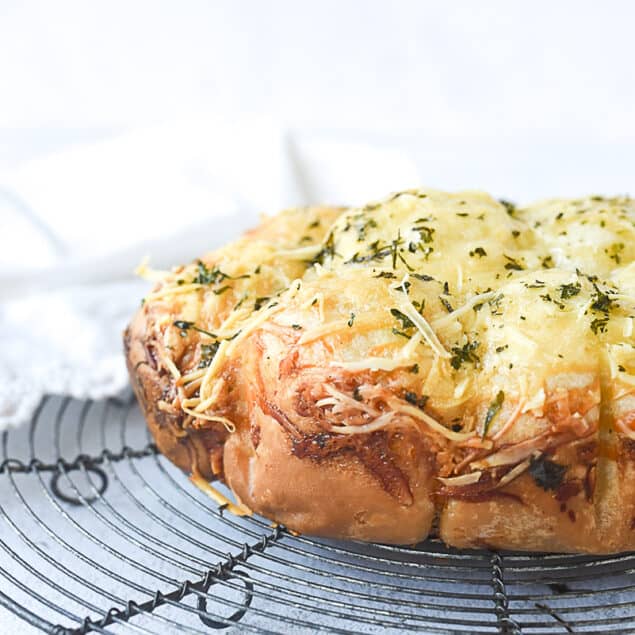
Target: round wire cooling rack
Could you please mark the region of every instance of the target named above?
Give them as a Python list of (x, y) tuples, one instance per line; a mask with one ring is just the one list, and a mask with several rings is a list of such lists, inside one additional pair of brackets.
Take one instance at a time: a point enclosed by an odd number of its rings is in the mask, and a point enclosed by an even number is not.
[(21, 617), (20, 623), (56, 635), (96, 633), (209, 633), (227, 628), (229, 632), (328, 633), (635, 633), (635, 554), (601, 557), (457, 551), (431, 540), (411, 548), (320, 540), (293, 534), (258, 517), (236, 517), (217, 506), (157, 452), (132, 396), (95, 403), (56, 397), (44, 399), (28, 426), (2, 433), (0, 461), (0, 626)]

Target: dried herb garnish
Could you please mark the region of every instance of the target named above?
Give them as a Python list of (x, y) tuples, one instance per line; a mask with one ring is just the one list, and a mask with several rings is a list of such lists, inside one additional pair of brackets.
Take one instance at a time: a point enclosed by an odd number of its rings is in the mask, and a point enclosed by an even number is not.
[(517, 270), (519, 271), (524, 270), (524, 267), (515, 259), (509, 256), (503, 254), (504, 258), (508, 261), (503, 267), (507, 270)]
[(442, 304), (447, 311), (449, 313), (453, 313), (454, 309), (448, 300), (441, 296), (439, 296), (439, 299)]
[(401, 237), (400, 230), (398, 230), (397, 238), (393, 240), (391, 244), (392, 264), (392, 268), (394, 269), (396, 268), (396, 264), (398, 253), (397, 248), (403, 243), (403, 239)]
[(270, 296), (264, 296), (262, 297), (258, 297), (255, 299), (254, 306), (254, 310), (257, 311), (267, 302), (271, 299)]
[(351, 311), (349, 320), (347, 322), (348, 327), (351, 328), (353, 325), (355, 317), (355, 313)]
[(422, 241), (428, 244), (433, 242), (433, 237), (436, 229), (426, 226), (417, 226), (413, 227), (413, 230), (418, 232)]
[(200, 348), (200, 360), (198, 366), (199, 369), (205, 368), (209, 366), (213, 360), (217, 352), (220, 345), (220, 341), (215, 341), (210, 344), (202, 344)]
[(382, 245), (380, 241), (376, 240), (368, 245), (367, 254), (364, 255), (357, 252), (344, 264), (369, 262), (375, 260), (382, 260), (393, 252), (393, 247), (390, 245)]
[(185, 337), (187, 334), (187, 330), (191, 329), (206, 335), (215, 339), (218, 337), (216, 335), (197, 326), (194, 322), (182, 320), (173, 321), (173, 325), (181, 330), (181, 336)]
[(542, 299), (546, 302), (550, 302), (556, 304), (561, 310), (565, 309), (565, 305), (561, 302), (551, 297), (552, 296), (548, 293), (544, 293), (546, 294), (541, 294), (540, 297)]
[(505, 208), (509, 216), (514, 217), (516, 211), (516, 207), (514, 203), (511, 202), (504, 199), (499, 199), (499, 201)]
[(192, 283), (197, 284), (216, 284), (228, 279), (236, 280), (249, 278), (250, 274), (245, 274), (238, 276), (232, 276), (223, 272), (215, 264), (210, 270), (204, 262), (199, 260), (197, 263), (197, 275), (192, 279)]
[(463, 363), (479, 364), (480, 359), (474, 351), (480, 346), (480, 342), (475, 340), (467, 343), (461, 347), (451, 347), (452, 356), (449, 362), (453, 368), (459, 370)]
[(379, 278), (395, 279), (398, 277), (393, 272), (387, 271), (383, 271), (378, 274), (372, 277)]
[(536, 458), (532, 458), (528, 469), (530, 474), (538, 486), (545, 490), (556, 490), (561, 484), (567, 469), (566, 466), (561, 465), (542, 456)]
[(605, 250), (610, 259), (614, 260), (617, 264), (621, 264), (621, 253), (624, 249), (625, 245), (621, 242), (617, 243), (613, 243), (609, 248)]
[(410, 391), (406, 391), (404, 395), (404, 399), (409, 403), (423, 410), (430, 396), (425, 395), (419, 396), (414, 392)]
[(311, 261), (310, 264), (319, 264), (323, 265), (327, 258), (332, 258), (335, 254), (334, 236), (333, 231), (330, 231), (324, 243), (324, 245), (321, 249)]
[(607, 317), (600, 318), (596, 318), (591, 322), (590, 327), (593, 333), (597, 335), (599, 333), (605, 333), (609, 318)]
[(213, 284), (222, 281), (227, 277), (220, 269), (215, 266), (209, 269), (202, 261), (198, 261), (197, 266), (197, 274), (192, 281), (192, 283), (199, 284)]
[(482, 436), (483, 440), (487, 435), (492, 422), (499, 412), (501, 408), (504, 401), (504, 391), (499, 391), (495, 399), (491, 404), (488, 409), (484, 422)]
[(433, 281), (435, 280), (435, 278), (429, 275), (425, 274), (411, 273), (412, 277), (424, 282)]
[(487, 254), (484, 248), (479, 246), (469, 252), (469, 256), (472, 257), (477, 256), (480, 258), (487, 256)]
[(234, 306), (232, 310), (233, 311), (237, 310), (243, 303), (246, 299), (248, 296), (248, 295), (246, 292)]
[(614, 300), (612, 299), (605, 293), (600, 290), (596, 283), (593, 283), (594, 288), (595, 292), (594, 296), (594, 301), (591, 305), (591, 309), (595, 311), (602, 312), (608, 314), (610, 310), (614, 307)]
[(563, 300), (569, 299), (579, 294), (581, 290), (581, 286), (579, 282), (574, 283), (561, 284), (558, 288), (560, 295)]
[(499, 316), (503, 315), (503, 310), (501, 306), (501, 303), (504, 297), (504, 293), (501, 293), (487, 301), (490, 307), (491, 314), (494, 316)]
[(396, 319), (400, 321), (403, 329), (415, 327), (415, 325), (409, 317), (397, 309), (395, 308), (391, 308), (390, 312)]
[[(401, 262), (405, 265), (406, 269), (410, 272), (412, 272), (415, 270), (409, 264), (406, 260), (401, 253), (397, 253), (397, 256)], [(400, 250), (403, 251), (403, 250), (404, 249)]]
[(425, 307), (425, 298), (422, 298), (421, 302), (416, 301), (418, 300), (413, 300), (412, 302), (413, 306), (417, 309), (418, 313), (423, 316), (423, 312)]
[(357, 228), (357, 238), (358, 242), (365, 240), (369, 228), (376, 228), (377, 224), (376, 219), (371, 218), (360, 224)]
[[(602, 333), (606, 332), (606, 330), (610, 315), (610, 311), (616, 307), (615, 300), (611, 298), (604, 292), (600, 290), (596, 282), (598, 276), (585, 276), (592, 284), (594, 288), (594, 292), (592, 296), (593, 301), (590, 307), (594, 312), (602, 314), (591, 321), (590, 328), (594, 334)], [(579, 273), (578, 271), (578, 275), (585, 275)]]

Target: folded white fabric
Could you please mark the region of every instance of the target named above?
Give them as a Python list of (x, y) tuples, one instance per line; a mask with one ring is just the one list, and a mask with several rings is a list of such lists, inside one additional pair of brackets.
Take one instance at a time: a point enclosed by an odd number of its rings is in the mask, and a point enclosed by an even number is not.
[(138, 306), (147, 284), (137, 281), (129, 281), (71, 288), (22, 296), (2, 303), (0, 310), (0, 428), (26, 421), (45, 394), (62, 394), (83, 398), (100, 398), (118, 393), (126, 386), (127, 376), (122, 354), (122, 332), (133, 311)]
[(416, 168), (404, 153), (392, 148), (347, 140), (334, 133), (291, 133), (264, 119), (229, 122), (211, 119), (179, 122), (133, 132), (29, 162), (0, 179), (0, 429), (27, 420), (44, 394), (58, 393), (95, 398), (118, 393), (128, 382), (121, 347), (121, 332), (148, 285), (133, 280), (132, 270), (147, 255), (153, 266), (163, 268), (187, 261), (239, 235), (241, 231), (256, 223), (260, 212), (275, 212), (284, 207), (314, 203), (356, 204), (418, 183)]

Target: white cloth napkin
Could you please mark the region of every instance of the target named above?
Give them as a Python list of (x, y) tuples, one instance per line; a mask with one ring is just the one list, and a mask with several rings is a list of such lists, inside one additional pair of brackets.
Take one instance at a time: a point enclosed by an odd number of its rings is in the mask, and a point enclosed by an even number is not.
[(95, 398), (118, 393), (128, 382), (121, 347), (121, 332), (148, 286), (132, 278), (133, 268), (147, 255), (152, 265), (161, 268), (188, 261), (239, 235), (241, 231), (256, 223), (260, 212), (272, 213), (289, 206), (314, 203), (357, 204), (399, 189), (416, 186), (419, 180), (414, 164), (402, 150), (350, 140), (334, 133), (287, 131), (268, 120), (256, 119), (229, 122), (210, 118), (171, 123), (145, 130), (136, 130), (92, 145), (76, 147), (25, 164), (0, 177), (0, 429), (26, 421), (44, 394), (56, 393)]

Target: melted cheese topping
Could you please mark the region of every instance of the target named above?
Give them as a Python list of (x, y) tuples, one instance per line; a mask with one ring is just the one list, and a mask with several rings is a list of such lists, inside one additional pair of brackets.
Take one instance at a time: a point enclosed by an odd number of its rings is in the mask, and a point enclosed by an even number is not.
[(251, 234), (192, 265), (170, 272), (147, 299), (148, 310), (170, 311), (159, 327), (167, 351), (183, 351), (183, 342), (194, 336), (198, 349), (171, 371), (200, 382), (200, 393), (188, 400), (193, 412), (214, 411), (213, 381), (229, 363), (240, 364), (241, 342), (259, 329), (284, 329), (294, 335), (304, 361), (345, 373), (401, 373), (446, 422), (468, 404), (490, 403), (501, 390), (515, 406), (502, 417), (491, 417), (492, 434), (530, 410), (539, 414), (544, 404), (547, 378), (573, 372), (597, 375), (623, 386), (622, 395), (635, 388), (635, 204), (632, 199), (591, 197), (572, 200), (551, 200), (518, 208), (479, 192), (446, 193), (433, 190), (414, 190), (395, 194), (382, 201), (346, 211), (327, 209), (286, 211)]

